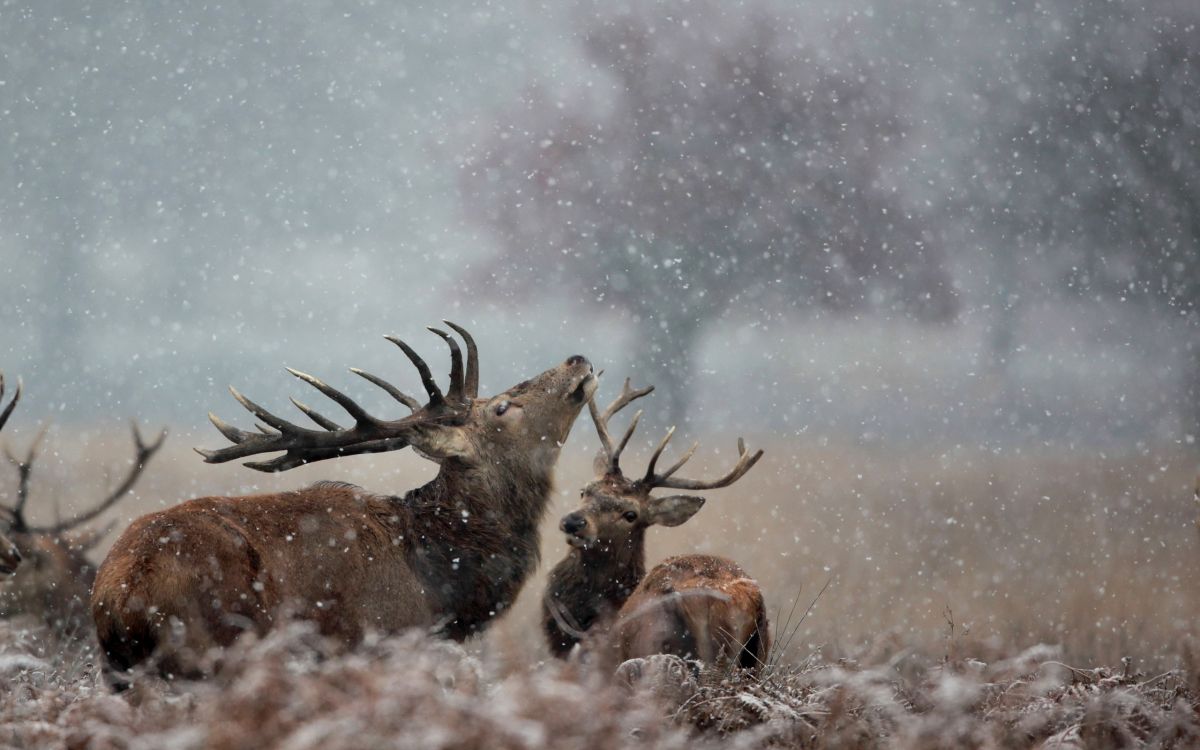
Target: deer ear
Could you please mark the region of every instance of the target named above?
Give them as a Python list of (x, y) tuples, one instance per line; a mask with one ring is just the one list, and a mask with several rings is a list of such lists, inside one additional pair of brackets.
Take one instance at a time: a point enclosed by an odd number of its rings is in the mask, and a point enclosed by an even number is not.
[(676, 495), (664, 497), (651, 498), (649, 504), (649, 513), (648, 518), (650, 522), (669, 527), (678, 526), (692, 517), (705, 504), (705, 498), (696, 496)]
[(474, 455), (472, 445), (464, 428), (456, 426), (439, 426), (422, 427), (408, 442), (419, 454), (428, 459), (439, 463), (449, 459), (467, 459)]

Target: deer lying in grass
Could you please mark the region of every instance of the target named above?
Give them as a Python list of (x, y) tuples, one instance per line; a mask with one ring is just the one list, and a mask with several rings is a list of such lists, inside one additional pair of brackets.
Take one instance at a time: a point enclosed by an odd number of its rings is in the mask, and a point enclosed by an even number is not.
[[(18, 479), (15, 504), (11, 507), (0, 506), (7, 527), (6, 535), (16, 552), (15, 560), (21, 561), (19, 569), (9, 570), (13, 577), (0, 584), (0, 618), (31, 614), (63, 634), (77, 634), (83, 626), (90, 625), (87, 616), (89, 595), (97, 569), (86, 555), (107, 533), (109, 526), (85, 526), (111, 508), (133, 489), (148, 462), (164, 443), (165, 429), (153, 443), (146, 444), (135, 424), (132, 429), (136, 452), (128, 473), (112, 492), (91, 508), (68, 519), (41, 526), (28, 522), (25, 512), (30, 495), (30, 480), (44, 430), (33, 440), (24, 458), (17, 458), (5, 446), (4, 453), (17, 470)], [(0, 428), (7, 419), (20, 396), (19, 388), (13, 400), (0, 416)], [(0, 378), (0, 395), (3, 390)]]
[(595, 462), (597, 477), (582, 492), (582, 505), (560, 521), (570, 547), (567, 555), (551, 572), (543, 601), (543, 624), (549, 647), (556, 656), (565, 658), (576, 644), (584, 640), (598, 647), (602, 667), (613, 667), (629, 659), (663, 653), (696, 658), (708, 663), (726, 660), (751, 670), (766, 661), (769, 644), (769, 629), (761, 589), (734, 561), (702, 554), (671, 557), (645, 574), (645, 532), (651, 525), (676, 526), (691, 518), (704, 503), (704, 498), (685, 495), (651, 497), (655, 488), (706, 490), (730, 486), (751, 469), (762, 455), (762, 450), (750, 455), (739, 438), (739, 459), (731, 471), (715, 481), (681, 479), (674, 476), (693, 454), (695, 445), (679, 460), (659, 475), (655, 466), (672, 436), (673, 427), (654, 451), (645, 475), (630, 481), (622, 472), (618, 461), (641, 416), (639, 411), (615, 448), (608, 432), (608, 422), (617, 411), (653, 389), (631, 390), (628, 379), (620, 395), (601, 415), (592, 400), (588, 406), (603, 447)]
[(293, 401), (321, 429), (308, 429), (282, 419), (234, 391), (235, 398), (261, 421), (258, 432), (241, 431), (210, 415), (216, 428), (235, 445), (201, 453), (211, 463), (284, 450), (282, 457), (245, 465), (263, 471), (280, 471), (340, 456), (396, 450), (409, 446), (441, 466), (434, 480), (402, 495), (377, 494), (345, 483), (321, 482), (295, 491), (239, 497), (204, 497), (137, 519), (116, 542), (97, 575), (91, 606), (111, 677), (153, 656), (162, 674), (202, 675), (199, 658), (211, 647), (229, 645), (242, 631), (264, 632), (286, 616), (313, 621), (322, 633), (354, 645), (368, 628), (388, 633), (416, 626), (459, 640), (481, 631), (514, 600), (539, 559), (537, 529), (551, 494), (553, 467), (575, 419), (596, 387), (590, 363), (580, 354), (491, 398), (478, 397), (478, 353), (467, 331), (447, 322), (464, 340), (467, 350), (466, 368), (454, 337), (431, 328), (451, 349), (450, 389), (442, 394), (425, 363), (405, 342), (389, 337), (415, 365), (430, 400), (424, 407), (379, 377), (352, 370), (414, 411), (410, 416), (389, 422), (371, 415), (349, 397), (311, 375), (290, 371), (338, 404), (355, 422), (344, 428), (303, 404)]

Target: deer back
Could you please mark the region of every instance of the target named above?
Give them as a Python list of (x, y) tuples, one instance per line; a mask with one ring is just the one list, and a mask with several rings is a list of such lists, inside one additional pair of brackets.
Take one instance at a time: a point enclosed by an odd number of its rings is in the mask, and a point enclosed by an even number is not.
[(611, 637), (614, 655), (618, 662), (659, 653), (695, 658), (708, 663), (727, 661), (747, 669), (756, 669), (766, 661), (770, 646), (769, 627), (761, 588), (734, 562), (724, 558), (702, 555), (687, 555), (669, 558), (649, 572), (618, 613)]

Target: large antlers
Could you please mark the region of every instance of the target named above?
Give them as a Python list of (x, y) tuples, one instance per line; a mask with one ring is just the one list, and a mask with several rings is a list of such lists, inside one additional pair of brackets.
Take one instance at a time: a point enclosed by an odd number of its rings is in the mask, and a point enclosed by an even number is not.
[(89, 510), (72, 517), (47, 526), (32, 526), (26, 520), (23, 512), (29, 496), (29, 481), (37, 451), (46, 432), (44, 427), (35, 438), (23, 459), (17, 458), (5, 447), (4, 451), (7, 458), (17, 469), (19, 477), (18, 495), (15, 506), (9, 511), (12, 516), (12, 528), (16, 531), (43, 534), (61, 534), (96, 518), (113, 506), (133, 488), (151, 459), (163, 445), (167, 436), (167, 429), (162, 429), (153, 442), (146, 443), (136, 423), (131, 421), (131, 430), (135, 446), (135, 457), (127, 475), (110, 494)]
[[(131, 423), (136, 452), (133, 465), (125, 478), (111, 493), (92, 509), (65, 521), (60, 521), (50, 526), (38, 527), (27, 523), (24, 513), (29, 497), (30, 478), (39, 447), (46, 433), (46, 427), (42, 428), (31, 443), (24, 458), (16, 458), (5, 445), (3, 451), (8, 460), (16, 467), (18, 474), (18, 486), (16, 502), (12, 508), (2, 508), (10, 517), (11, 529), (16, 532), (59, 534), (94, 519), (111, 507), (133, 488), (149, 461), (164, 443), (167, 433), (165, 428), (152, 443), (145, 443), (136, 423)], [(0, 429), (6, 423), (21, 395), (21, 385), (19, 381), (12, 401), (0, 413)], [(4, 377), (0, 372), (0, 400), (4, 392)]]
[(643, 389), (632, 389), (630, 378), (626, 378), (620, 394), (605, 410), (603, 414), (599, 413), (594, 398), (589, 399), (588, 406), (590, 414), (597, 431), (602, 447), (601, 453), (596, 458), (596, 467), (597, 473), (620, 474), (619, 461), (620, 455), (634, 432), (642, 412), (638, 411), (635, 415), (620, 442), (615, 449), (608, 428), (608, 422), (616, 413), (633, 401), (651, 393), (655, 386), (649, 386)]
[[(12, 413), (21, 396), (22, 383), (18, 378), (18, 381), (13, 398), (9, 403), (0, 413), (0, 429), (2, 429)], [(2, 402), (5, 388), (4, 374), (0, 371), (0, 402)]]
[[(672, 476), (691, 458), (698, 446), (695, 442), (674, 464), (660, 474), (655, 473), (657, 463), (674, 434), (675, 428), (671, 427), (652, 454), (646, 473), (637, 483), (648, 489), (661, 488), (692, 490), (706, 490), (726, 487), (734, 483), (749, 471), (764, 454), (761, 449), (752, 454), (748, 453), (743, 438), (738, 439), (738, 460), (733, 468), (725, 475), (715, 480), (697, 480), (678, 478)], [(614, 446), (607, 424), (612, 416), (631, 402), (646, 395), (654, 390), (653, 385), (643, 389), (631, 389), (630, 380), (626, 379), (620, 394), (601, 414), (593, 399), (589, 400), (589, 410), (602, 445), (602, 452), (597, 456), (596, 473), (623, 476), (619, 464), (619, 458), (636, 428), (642, 414), (639, 410), (634, 416), (619, 443)]]
[(424, 426), (462, 422), (478, 392), (479, 375), (477, 347), (471, 335), (457, 324), (443, 321), (462, 337), (467, 349), (465, 370), (461, 349), (451, 335), (434, 327), (428, 329), (448, 343), (451, 357), (450, 387), (444, 395), (438, 387), (425, 361), (406, 343), (393, 336), (384, 337), (401, 349), (418, 371), (429, 400), (425, 406), (381, 378), (355, 368), (350, 370), (375, 385), (412, 410), (412, 415), (396, 420), (383, 420), (369, 414), (351, 398), (313, 376), (288, 368), (288, 372), (311, 385), (340, 406), (354, 421), (353, 426), (345, 428), (292, 398), (295, 406), (322, 429), (316, 430), (302, 427), (277, 416), (230, 388), (236, 400), (264, 424), (257, 425), (259, 432), (244, 431), (229, 425), (210, 412), (211, 423), (235, 445), (215, 450), (196, 449), (211, 464), (259, 454), (285, 451), (284, 455), (268, 461), (245, 463), (247, 467), (266, 472), (284, 471), (307, 463), (341, 456), (397, 450), (408, 446), (415, 431)]
[(654, 474), (655, 466), (660, 455), (673, 434), (673, 427), (663, 439), (653, 455), (647, 471), (641, 482), (644, 486), (690, 490), (706, 490), (726, 487), (737, 481), (755, 465), (764, 453), (761, 449), (753, 454), (748, 453), (743, 439), (738, 437), (738, 460), (733, 468), (725, 475), (718, 479), (709, 481), (678, 478), (672, 476), (691, 458), (698, 444), (695, 444), (674, 464), (661, 474)]

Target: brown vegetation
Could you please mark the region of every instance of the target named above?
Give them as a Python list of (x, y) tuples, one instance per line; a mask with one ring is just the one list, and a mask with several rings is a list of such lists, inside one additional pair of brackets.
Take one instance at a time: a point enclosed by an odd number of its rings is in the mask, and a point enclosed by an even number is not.
[[(1200, 693), (1200, 665), (1194, 640), (1200, 592), (1195, 585), (1194, 450), (1171, 445), (1143, 445), (1118, 455), (1062, 446), (992, 448), (909, 446), (888, 450), (805, 440), (763, 442), (771, 461), (740, 480), (738, 505), (713, 502), (687, 524), (647, 539), (647, 554), (657, 559), (687, 551), (732, 555), (755, 573), (777, 626), (771, 666), (758, 678), (644, 663), (635, 687), (655, 690), (666, 706), (620, 691), (601, 691), (573, 665), (549, 660), (539, 630), (543, 574), (534, 577), (509, 614), (463, 651), (445, 641), (387, 639), (348, 653), (309, 635), (281, 631), (239, 649), (210, 684), (136, 687), (129, 698), (109, 696), (96, 674), (97, 653), (77, 646), (66, 650), (19, 622), (0, 625), (0, 746), (158, 748), (209, 745), (273, 747), (414, 745), (449, 748), (692, 747), (1030, 747), (1195, 746), (1196, 700)], [(296, 476), (248, 475), (243, 468), (189, 462), (185, 441), (175, 441), (120, 513), (142, 513), (205, 487), (227, 493), (281, 490), (296, 483)], [(42, 481), (70, 513), (71, 488), (99, 480), (99, 467), (120, 459), (125, 446), (84, 431), (64, 438), (61, 464)], [(563, 451), (555, 500), (542, 531), (552, 556), (561, 536), (553, 524), (578, 503), (577, 489), (590, 479), (592, 445), (575, 439)], [(430, 471), (420, 458), (404, 453), (354, 459), (338, 465), (342, 479), (383, 486)], [(701, 451), (693, 460), (706, 470), (728, 466), (729, 455)], [(321, 465), (294, 471), (309, 482), (330, 471)], [(804, 616), (826, 580), (830, 586)]]
[(971, 659), (932, 660), (904, 670), (889, 662), (862, 664), (814, 657), (799, 664), (777, 665), (759, 674), (690, 665), (671, 655), (630, 662), (627, 681), (608, 681), (563, 662), (506, 669), (495, 657), (474, 657), (455, 644), (414, 633), (382, 640), (370, 638), (352, 653), (303, 624), (240, 640), (209, 682), (168, 684), (145, 681), (124, 696), (112, 696), (100, 686), (92, 652), (77, 650), (52, 656), (38, 653), (33, 640), (0, 630), (0, 672), (8, 689), (0, 694), (0, 747), (79, 748), (321, 748), (325, 750), (400, 747), (524, 750), (563, 748), (907, 748), (1189, 748), (1200, 742), (1197, 708), (1200, 673), (1194, 660), (1175, 670), (1153, 674), (1131, 669), (1083, 669), (1065, 664), (1056, 648), (1038, 646), (989, 663)]

